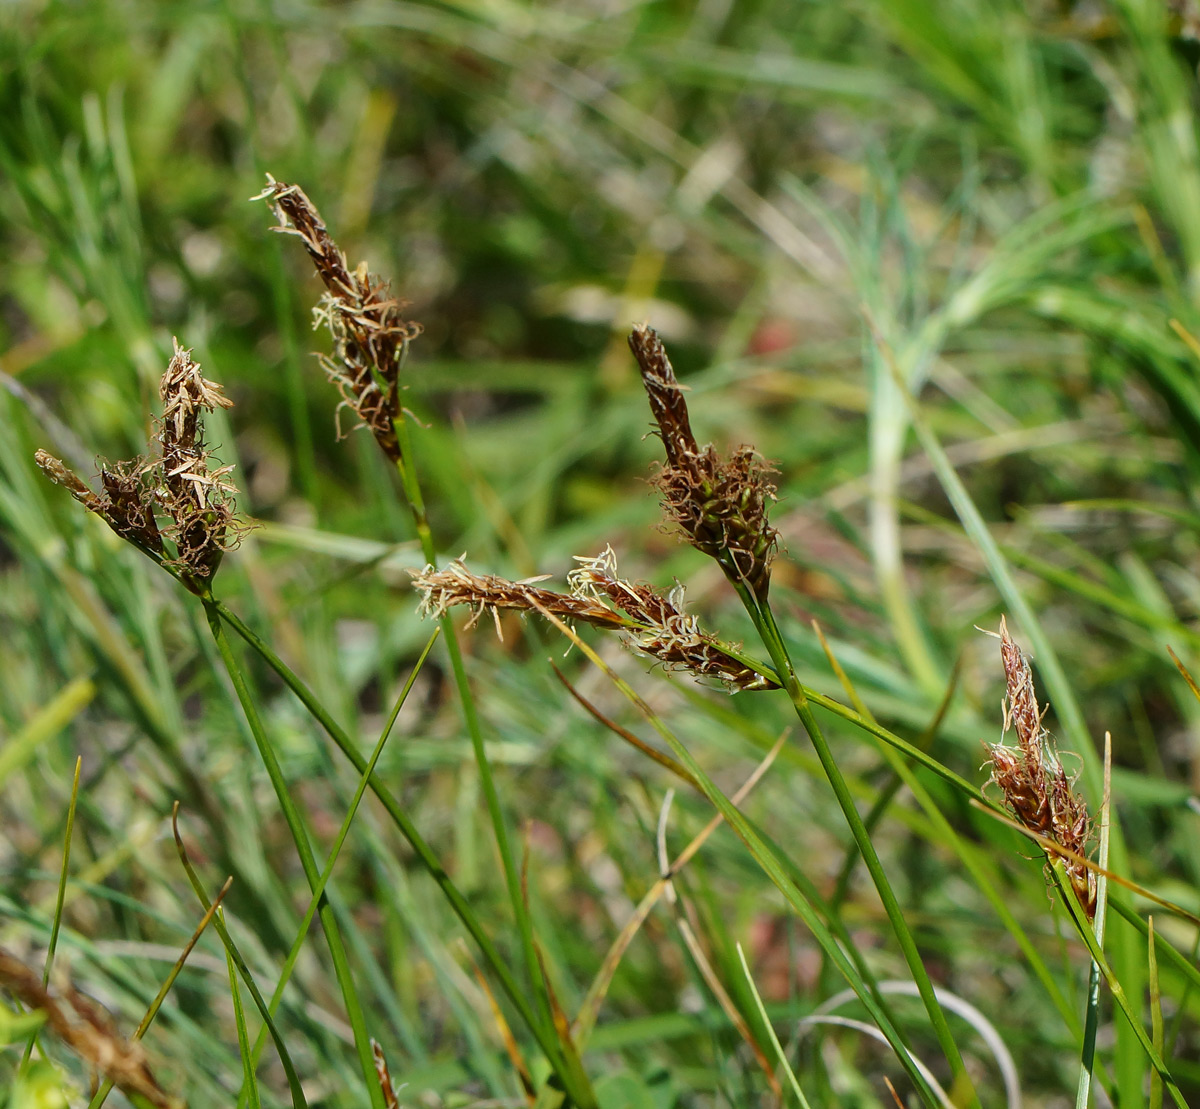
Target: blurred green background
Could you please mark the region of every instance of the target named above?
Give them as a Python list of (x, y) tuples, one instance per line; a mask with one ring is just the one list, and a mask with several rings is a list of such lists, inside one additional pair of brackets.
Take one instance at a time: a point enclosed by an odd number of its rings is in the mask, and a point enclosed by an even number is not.
[[(648, 320), (668, 343), (701, 441), (754, 444), (778, 469), (776, 608), (811, 685), (842, 695), (808, 623), (817, 617), (861, 695), (886, 725), (915, 741), (934, 717), (958, 659), (958, 680), (933, 753), (971, 781), (1001, 728), (999, 652), (979, 633), (1012, 610), (915, 437), (898, 375), (952, 459), (1051, 645), (1093, 740), (1113, 732), (1115, 795), (1137, 879), (1195, 910), (1199, 707), (1165, 653), (1169, 644), (1194, 671), (1200, 647), (1196, 480), (1200, 464), (1200, 173), (1193, 4), (921, 0), (526, 3), (159, 3), (0, 5), (0, 735), (0, 939), (24, 953), (45, 949), (75, 755), (84, 767), (61, 959), (101, 1001), (135, 1022), (198, 918), (164, 820), (178, 797), (192, 850), (214, 888), (235, 862), (256, 894), (230, 893), (231, 927), (269, 983), (305, 904), (289, 840), (194, 601), (40, 477), (31, 456), (42, 445), (91, 476), (95, 460), (142, 452), (174, 335), (236, 402), (208, 425), (256, 529), (221, 570), (219, 594), (269, 640), (368, 750), (426, 635), (404, 569), (422, 563), (394, 474), (345, 412), (341, 442), (309, 319), (320, 288), (299, 244), (271, 233), (267, 207), (248, 203), (269, 173), (305, 188), (350, 260), (388, 277), (424, 328), (404, 374), (417, 458), (440, 552), (513, 577), (564, 573), (611, 543), (629, 577), (687, 584), (694, 610), (729, 639), (751, 634), (717, 569), (661, 530), (648, 471), (659, 450), (624, 335)], [(550, 631), (511, 618), (499, 644), (487, 622), (463, 640), (511, 826), (529, 839), (532, 909), (559, 999), (572, 1013), (633, 905), (658, 874), (653, 832), (668, 777), (578, 710), (545, 663), (564, 649)], [(407, 1105), (523, 1104), (452, 918), (375, 812), (363, 811), (339, 862), (334, 899), (370, 1015)], [(987, 1013), (1019, 1062), (1027, 1105), (1066, 1105), (1078, 1060), (1069, 1033), (1007, 933), (902, 792), (879, 826), (879, 842), (937, 979)], [(608, 1106), (749, 1105), (766, 1096), (758, 1070), (660, 910), (622, 963), (585, 1061)], [(380, 765), (507, 950), (511, 929), (472, 759), (443, 660), (434, 653)], [(696, 926), (744, 1002), (733, 943), (743, 943), (765, 1000), (798, 1017), (838, 989), (806, 935), (722, 831), (687, 871)], [(148, 1039), (164, 1082), (198, 1104), (228, 1104), (241, 1079), (221, 946), (206, 936)], [(599, 636), (595, 641), (731, 793), (790, 719), (786, 704), (668, 681)], [(805, 744), (789, 744), (749, 807), (822, 889), (832, 889), (849, 841)], [(315, 1105), (365, 1103), (322, 949), (310, 941), (284, 1014)], [(257, 695), (284, 766), (320, 840), (335, 832), (356, 783), (271, 674), (257, 670)], [(1029, 934), (1082, 1013), (1083, 960), (1066, 961), (1031, 852), (931, 781), (953, 826), (981, 844)], [(793, 1044), (825, 1105), (890, 1105), (878, 1075), (898, 1072), (881, 1047), (848, 1032)], [(898, 970), (869, 884), (855, 877), (844, 915), (882, 978)], [(1176, 1077), (1200, 1091), (1195, 995), (1175, 993)], [(884, 782), (877, 752), (830, 727), (865, 806)], [(631, 728), (639, 718), (576, 653), (563, 664), (591, 699)], [(699, 799), (680, 796), (671, 822), (681, 847), (709, 815)], [(1004, 1104), (988, 1052), (976, 1051), (983, 1104)], [(1186, 948), (1195, 930), (1167, 919), (1161, 927)], [(265, 1103), (287, 1093), (268, 1065)]]

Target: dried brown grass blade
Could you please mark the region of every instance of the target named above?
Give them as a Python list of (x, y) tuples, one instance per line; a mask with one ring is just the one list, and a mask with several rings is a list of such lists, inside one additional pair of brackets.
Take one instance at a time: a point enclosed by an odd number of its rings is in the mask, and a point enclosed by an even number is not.
[(530, 1106), (534, 1105), (536, 1098), (536, 1092), (529, 1069), (510, 1027), (484, 975), (464, 945), (463, 950), (470, 962), (473, 974), (479, 987), (487, 1000), (498, 1033), (505, 1050), (519, 1078), (525, 1098)]
[(150, 1068), (144, 1047), (135, 1038), (127, 1040), (118, 1035), (112, 1016), (95, 1002), (69, 985), (50, 990), (42, 985), (39, 972), (28, 967), (9, 951), (0, 948), (0, 987), (29, 1008), (45, 1012), (47, 1026), (75, 1054), (129, 1096), (142, 1098), (156, 1109), (182, 1109), (185, 1102), (168, 1094), (158, 1082)]
[[(724, 820), (719, 814), (712, 818), (675, 859), (664, 875), (659, 877), (639, 902), (632, 916), (615, 939), (582, 1003), (572, 1026), (573, 1035), (578, 1043), (584, 1043), (592, 1030), (600, 1007), (622, 958), (646, 919), (664, 893), (671, 878), (689, 862)], [(790, 730), (785, 730), (745, 782), (730, 798), (734, 804), (740, 804), (766, 773), (786, 741)]]
[(693, 787), (698, 788), (694, 778), (687, 769), (670, 756), (658, 750), (608, 717), (580, 693), (551, 658), (550, 664), (559, 680), (578, 703), (599, 722), (637, 750), (670, 771)]

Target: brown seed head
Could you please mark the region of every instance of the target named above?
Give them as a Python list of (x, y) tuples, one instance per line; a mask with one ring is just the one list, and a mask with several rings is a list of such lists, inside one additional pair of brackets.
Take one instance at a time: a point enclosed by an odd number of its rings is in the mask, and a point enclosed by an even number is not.
[[(1028, 659), (1012, 639), (1002, 617), (999, 636), (1006, 679), (1005, 728), (1011, 723), (1017, 736), (1017, 745), (985, 744), (991, 768), (989, 783), (998, 786), (1011, 813), (1026, 827), (1078, 856), (1087, 856), (1093, 827), (1084, 799), (1075, 790), (1042, 723)], [(1091, 919), (1096, 909), (1096, 886), (1094, 874), (1080, 862), (1064, 857), (1064, 869), (1081, 904)]]
[(131, 462), (119, 462), (103, 466), (100, 473), (105, 502), (102, 513), (117, 533), (137, 545), (162, 555), (164, 551), (163, 539), (156, 520), (154, 490), (148, 476), (148, 470), (143, 459)]
[(167, 555), (164, 536), (175, 544), (175, 556), (164, 560), (180, 570), (182, 579), (194, 592), (203, 592), (227, 550), (235, 546), (245, 528), (236, 519), (233, 497), (237, 490), (227, 479), (232, 465), (209, 470), (209, 454), (203, 440), (200, 412), (233, 405), (218, 385), (204, 378), (189, 351), (180, 347), (176, 339), (172, 358), (159, 384), (163, 410), (154, 439), (154, 458), (102, 464), (100, 476), (103, 493), (97, 495), (68, 468), (44, 451), (37, 451), (35, 460), (51, 480), (65, 485), (76, 499), (106, 520), (110, 527), (127, 540), (161, 558)]
[(209, 470), (209, 453), (205, 446), (199, 412), (233, 405), (223, 394), (220, 386), (204, 378), (189, 351), (175, 342), (174, 354), (159, 384), (164, 409), (157, 437), (162, 455), (154, 467), (161, 482), (157, 495), (162, 508), (171, 519), (165, 530), (178, 550), (174, 563), (202, 586), (213, 576), (225, 552), (241, 538), (235, 521), (234, 495), (238, 490), (225, 478), (233, 469), (232, 465)]
[(476, 575), (460, 559), (456, 559), (445, 569), (437, 570), (430, 566), (421, 571), (410, 571), (415, 588), (424, 595), (419, 609), (422, 615), (440, 617), (450, 606), (467, 605), (477, 610), (468, 625), (473, 626), (485, 611), (493, 614), (500, 635), (498, 610), (538, 611), (539, 606), (565, 620), (580, 621), (602, 627), (619, 628), (627, 624), (621, 615), (600, 602), (536, 587), (533, 583), (544, 578), (521, 581), (511, 581), (495, 575)]
[(278, 182), (268, 174), (268, 186), (253, 200), (268, 200), (281, 223), (275, 230), (301, 238), (327, 290), (314, 311), (314, 326), (326, 326), (333, 340), (333, 356), (319, 356), (323, 367), (343, 398), (340, 407), (349, 407), (357, 416), (361, 425), (369, 428), (389, 460), (396, 461), (401, 456), (393, 422), (400, 417), (399, 370), (409, 343), (420, 334), (421, 325), (403, 318), (403, 302), (391, 296), (390, 284), (370, 274), (364, 262), (352, 272), (313, 204), (299, 187)]
[(722, 458), (710, 444), (699, 448), (691, 429), (686, 403), (664, 348), (655, 331), (641, 325), (632, 331), (629, 343), (639, 365), (652, 412), (664, 444), (666, 463), (654, 476), (667, 517), (676, 524), (689, 543), (718, 562), (731, 582), (747, 584), (760, 601), (766, 599), (778, 535), (768, 522), (768, 503), (775, 500), (776, 488), (767, 478), (773, 471), (750, 446), (737, 447), (729, 458)]
[(699, 453), (699, 448), (691, 428), (689, 415), (683, 392), (663, 345), (656, 332), (644, 324), (633, 329), (629, 337), (629, 345), (638, 363), (654, 420), (658, 426), (664, 445), (668, 466), (675, 467), (686, 465), (688, 458)]
[(684, 588), (678, 584), (666, 595), (643, 582), (631, 582), (618, 577), (615, 554), (609, 546), (599, 555), (593, 559), (576, 556), (581, 565), (567, 577), (573, 592), (580, 596), (606, 600), (626, 614), (635, 626), (625, 629), (625, 641), (628, 646), (663, 663), (665, 669), (691, 672), (695, 675), (715, 678), (732, 690), (751, 690), (777, 688), (776, 683), (752, 670), (724, 651), (716, 637), (700, 629), (698, 618), (684, 612)]
[(717, 638), (700, 630), (696, 617), (683, 613), (681, 587), (665, 596), (644, 583), (631, 583), (616, 576), (615, 555), (609, 547), (599, 558), (580, 558), (581, 566), (570, 574), (571, 593), (565, 594), (535, 586), (536, 579), (515, 582), (492, 575), (475, 575), (458, 559), (442, 570), (411, 571), (415, 587), (424, 594), (420, 609), (423, 615), (440, 615), (455, 604), (474, 607), (473, 625), (485, 611), (493, 613), (500, 634), (499, 609), (548, 612), (564, 620), (577, 621), (623, 632), (626, 645), (663, 663), (666, 668), (718, 679), (732, 689), (774, 689), (774, 684), (721, 650)]

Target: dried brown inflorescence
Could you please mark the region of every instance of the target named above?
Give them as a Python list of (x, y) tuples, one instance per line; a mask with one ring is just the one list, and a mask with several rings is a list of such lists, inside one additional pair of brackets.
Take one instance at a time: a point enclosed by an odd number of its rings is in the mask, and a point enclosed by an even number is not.
[(376, 1075), (384, 1100), (385, 1109), (400, 1109), (400, 1105), (396, 1090), (393, 1083), (386, 1058), (382, 1048), (373, 1037), (370, 1041)]
[(43, 1012), (48, 1026), (54, 1034), (87, 1064), (132, 1098), (139, 1097), (158, 1109), (182, 1109), (183, 1102), (167, 1094), (151, 1071), (143, 1045), (135, 1040), (127, 1040), (120, 1036), (109, 1013), (89, 998), (68, 986), (58, 988), (42, 986), (40, 975), (4, 949), (0, 949), (0, 990), (11, 995), (30, 1009)]
[(639, 366), (652, 412), (665, 448), (666, 461), (653, 478), (663, 497), (663, 510), (695, 548), (716, 559), (731, 582), (747, 584), (760, 602), (766, 600), (778, 535), (767, 519), (768, 504), (775, 499), (776, 488), (767, 478), (773, 471), (750, 446), (737, 447), (727, 459), (719, 455), (711, 444), (699, 447), (692, 431), (686, 403), (663, 344), (653, 329), (643, 325), (633, 329), (628, 342)]
[[(1010, 810), (1021, 824), (1077, 856), (1087, 857), (1093, 826), (1084, 798), (1075, 791), (1074, 780), (1067, 775), (1052, 740), (1044, 728), (1028, 660), (1012, 639), (1002, 616), (999, 635), (1002, 660), (1006, 676), (1005, 733), (1011, 725), (1017, 737), (1016, 745), (986, 744), (991, 770), (989, 781), (999, 787)], [(1094, 872), (1077, 860), (1063, 855), (1064, 869), (1080, 902), (1091, 920), (1096, 909), (1096, 884)]]
[(314, 312), (314, 326), (327, 326), (333, 341), (334, 356), (319, 355), (322, 366), (342, 396), (342, 405), (353, 410), (362, 425), (368, 427), (384, 452), (393, 463), (401, 458), (394, 422), (401, 415), (399, 373), (409, 343), (420, 333), (420, 325), (403, 317), (404, 302), (392, 297), (389, 283), (369, 273), (364, 262), (351, 272), (344, 255), (329, 234), (316, 208), (298, 186), (278, 182), (268, 173), (268, 186), (254, 200), (268, 200), (281, 224), (276, 230), (301, 238), (327, 290)]
[(534, 582), (546, 580), (546, 576), (514, 581), (494, 575), (478, 575), (469, 570), (461, 559), (455, 559), (446, 569), (437, 570), (430, 566), (419, 572), (411, 571), (414, 587), (424, 595), (420, 608), (421, 615), (439, 617), (450, 607), (464, 605), (476, 610), (468, 626), (473, 626), (485, 612), (490, 612), (496, 622), (497, 633), (502, 638), (498, 610), (537, 611), (540, 607), (565, 620), (578, 621), (612, 629), (622, 628), (629, 622), (610, 608), (596, 601), (537, 587)]
[[(210, 455), (204, 441), (200, 412), (233, 405), (218, 385), (204, 378), (190, 354), (175, 341), (173, 357), (159, 384), (163, 414), (152, 443), (152, 457), (101, 465), (100, 476), (102, 492), (97, 494), (59, 460), (43, 450), (36, 451), (35, 460), (51, 480), (64, 485), (81, 504), (104, 519), (117, 534), (178, 569), (185, 583), (195, 592), (204, 592), (226, 551), (235, 546), (244, 527), (235, 518), (235, 487), (226, 479), (233, 466), (209, 468)], [(175, 550), (171, 558), (164, 539), (170, 540)]]
[(597, 558), (579, 558), (580, 566), (568, 576), (572, 592), (565, 594), (535, 586), (542, 578), (514, 582), (495, 576), (474, 575), (459, 559), (440, 572), (430, 567), (413, 575), (415, 587), (424, 594), (421, 610), (424, 615), (440, 615), (454, 605), (469, 605), (477, 610), (473, 622), (488, 610), (496, 619), (499, 634), (498, 610), (506, 609), (530, 612), (545, 611), (567, 621), (578, 621), (623, 632), (627, 646), (656, 659), (669, 669), (717, 679), (733, 690), (775, 689), (775, 684), (724, 651), (716, 637), (700, 630), (697, 618), (683, 611), (683, 589), (679, 586), (666, 596), (647, 584), (626, 581), (617, 576), (615, 556), (609, 547)]

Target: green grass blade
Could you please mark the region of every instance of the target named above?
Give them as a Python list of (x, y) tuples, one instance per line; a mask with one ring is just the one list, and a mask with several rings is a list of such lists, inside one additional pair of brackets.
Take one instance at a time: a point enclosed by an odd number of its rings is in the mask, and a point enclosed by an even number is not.
[(840, 947), (809, 901), (803, 896), (776, 856), (740, 812), (708, 777), (690, 752), (635, 691), (608, 666), (595, 651), (553, 614), (543, 609), (541, 614), (583, 652), (586, 657), (603, 672), (642, 713), (668, 745), (702, 790), (745, 844), (756, 862), (796, 912), (835, 966), (855, 991), (890, 1044), (913, 1081), (931, 1105), (937, 1104), (935, 1096), (912, 1059), (902, 1035), (861, 977), (853, 963)]
[[(261, 1109), (261, 1100), (255, 1070), (255, 1064), (250, 1047), (239, 985), (237, 969), (230, 953), (226, 950), (226, 958), (232, 1007), (233, 1007), (240, 1056), (243, 1068), (243, 1089), (250, 1109)], [(264, 1024), (263, 1035), (267, 1034), (267, 1026)]]
[(736, 948), (748, 988), (753, 998), (763, 1025), (780, 1066), (801, 1109), (810, 1109), (810, 1105), (801, 1088), (791, 1067), (754, 982), (741, 944), (737, 943)]
[[(303, 1089), (286, 1044), (251, 974), (248, 966), (229, 933), (221, 911), (217, 911), (213, 918), (214, 925), (223, 944), (228, 958), (232, 960), (248, 990), (265, 1025), (269, 1030), (286, 1077), (291, 1095), (293, 1109), (307, 1109), (307, 1102)], [(189, 882), (198, 900), (206, 912), (212, 907), (201, 882), (193, 867), (185, 849), (178, 827), (178, 803), (176, 803), (172, 824), (177, 853)]]
[[(427, 873), (432, 877), (458, 917), (477, 944), (509, 1000), (544, 1050), (557, 1046), (537, 1019), (525, 995), (484, 928), (479, 918), (398, 801), (376, 773), (371, 775), (370, 786), (397, 828), (413, 848)], [(286, 684), (330, 737), (339, 750), (361, 774), (367, 762), (348, 736), (295, 673), (234, 613), (221, 603), (215, 602), (216, 611)]]
[[(265, 732), (254, 700), (249, 691), (244, 674), (233, 652), (218, 613), (210, 599), (204, 601), (211, 631), (268, 773), (311, 890), (316, 890), (319, 875), (307, 832), (270, 741)], [(324, 932), (354, 1037), (364, 1081), (371, 1094), (371, 1101), (375, 1109), (384, 1109), (382, 1095), (375, 1080), (373, 1056), (360, 1000), (352, 976), (338, 924), (328, 900), (322, 897), (320, 913)]]
[(96, 687), (89, 678), (76, 678), (67, 685), (16, 734), (7, 739), (0, 749), (0, 790), (9, 776), (23, 766), (34, 754), (40, 745), (57, 734), (89, 704), (96, 694)]
[[(277, 1010), (314, 917), (323, 898), (325, 889), (368, 784), (397, 718), (441, 630), (436, 628), (423, 649), (398, 697), (383, 731), (364, 769), (357, 789), (337, 834), (334, 839), (327, 859), (291, 947), (281, 969), (278, 981), (267, 1008), (273, 1015)], [(256, 1069), (268, 1033), (265, 1025), (256, 1040), (250, 1059), (251, 1074)], [(249, 1087), (244, 1087), (238, 1103), (249, 1093)]]

